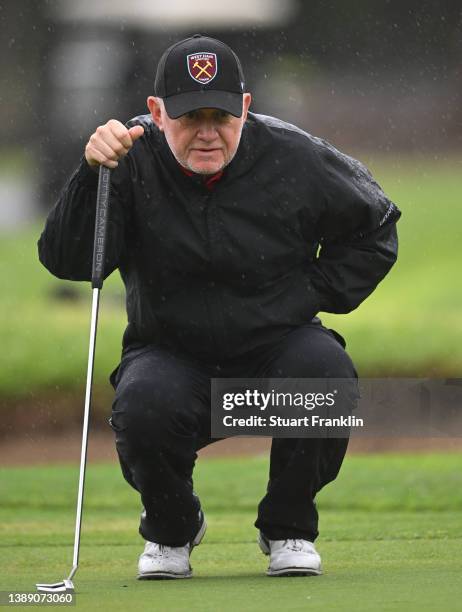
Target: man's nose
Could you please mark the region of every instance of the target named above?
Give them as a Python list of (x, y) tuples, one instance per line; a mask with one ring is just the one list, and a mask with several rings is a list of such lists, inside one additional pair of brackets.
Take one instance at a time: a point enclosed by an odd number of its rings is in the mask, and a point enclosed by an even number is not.
[(218, 136), (216, 125), (213, 121), (203, 121), (199, 126), (197, 134), (198, 137), (205, 140), (213, 140)]

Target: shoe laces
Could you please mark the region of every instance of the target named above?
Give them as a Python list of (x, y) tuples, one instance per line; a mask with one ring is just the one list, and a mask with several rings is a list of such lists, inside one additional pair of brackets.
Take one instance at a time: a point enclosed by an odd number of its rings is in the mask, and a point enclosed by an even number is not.
[(184, 554), (186, 548), (189, 553), (189, 545), (182, 547), (173, 547), (153, 542), (150, 542), (146, 548), (145, 553), (146, 554), (154, 558), (166, 558), (173, 557)]
[(303, 551), (305, 547), (305, 541), (302, 539), (286, 539), (284, 542), (284, 546), (291, 550), (295, 552)]
[(146, 551), (147, 554), (153, 558), (168, 557), (170, 552), (170, 547), (168, 546), (152, 542)]

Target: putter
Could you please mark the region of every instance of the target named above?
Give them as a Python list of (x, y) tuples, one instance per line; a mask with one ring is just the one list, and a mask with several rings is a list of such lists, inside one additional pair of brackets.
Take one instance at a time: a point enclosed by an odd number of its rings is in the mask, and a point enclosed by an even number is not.
[(110, 181), (110, 169), (100, 164), (96, 208), (96, 217), (92, 269), (92, 306), (86, 388), (79, 480), (74, 541), (73, 564), (69, 577), (60, 582), (47, 584), (43, 583), (36, 583), (37, 590), (41, 592), (54, 593), (74, 593), (74, 586), (72, 580), (78, 568), (83, 501), (88, 440), (88, 432), (92, 385), (99, 301), (99, 295), (103, 285), (106, 235), (108, 216)]

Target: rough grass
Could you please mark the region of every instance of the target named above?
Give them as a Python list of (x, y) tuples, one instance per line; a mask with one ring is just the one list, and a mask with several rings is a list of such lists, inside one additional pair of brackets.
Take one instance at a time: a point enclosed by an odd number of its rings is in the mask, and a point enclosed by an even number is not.
[[(268, 466), (265, 458), (201, 460), (197, 466), (195, 486), (201, 497), (209, 525), (204, 543), (195, 550), (192, 559), (195, 575), (194, 580), (178, 582), (138, 582), (134, 579), (137, 558), (143, 545), (137, 533), (139, 503), (136, 494), (123, 481), (117, 466), (89, 465), (80, 564), (76, 580), (78, 609), (151, 610), (316, 610), (459, 610), (462, 531), (460, 519), (462, 480), (459, 455), (395, 456), (349, 456), (337, 481), (318, 496), (321, 534), (317, 545), (323, 557), (325, 574), (318, 578), (270, 579), (264, 576), (267, 560), (257, 549), (253, 524), (257, 502), (264, 492)], [(72, 556), (77, 466), (1, 469), (0, 552), (1, 562), (0, 591), (33, 590), (36, 581), (61, 580), (69, 569)]]
[[(460, 274), (460, 228), (462, 224), (462, 209), (460, 205), (460, 162), (428, 160), (366, 160), (389, 195), (404, 212), (399, 224), (400, 244), (399, 262), (373, 295), (354, 312), (347, 315), (321, 315), (325, 324), (336, 329), (346, 337), (349, 351), (361, 375), (459, 376), (462, 369), (462, 326), (461, 322), (462, 284), (458, 281)], [(67, 302), (52, 297), (55, 290), (72, 284), (52, 277), (37, 261), (36, 244), (41, 228), (37, 226), (17, 234), (2, 236), (0, 243), (0, 274), (4, 284), (0, 297), (1, 312), (0, 333), (3, 348), (0, 358), (0, 397), (28, 397), (54, 389), (83, 390), (87, 358), (91, 292), (88, 283), (75, 283), (80, 295), (80, 300)], [(121, 338), (125, 325), (122, 286), (115, 273), (105, 285), (102, 295), (98, 334), (95, 379), (97, 387), (107, 387), (107, 376), (118, 362)]]

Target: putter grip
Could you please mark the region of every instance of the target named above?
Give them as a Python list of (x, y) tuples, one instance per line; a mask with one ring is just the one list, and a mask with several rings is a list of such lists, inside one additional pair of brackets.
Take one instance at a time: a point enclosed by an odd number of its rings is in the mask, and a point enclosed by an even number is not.
[(92, 288), (96, 288), (101, 289), (103, 285), (104, 275), (105, 251), (109, 206), (110, 184), (110, 178), (111, 170), (100, 164), (99, 171), (99, 177), (97, 194), (94, 244), (92, 270)]

